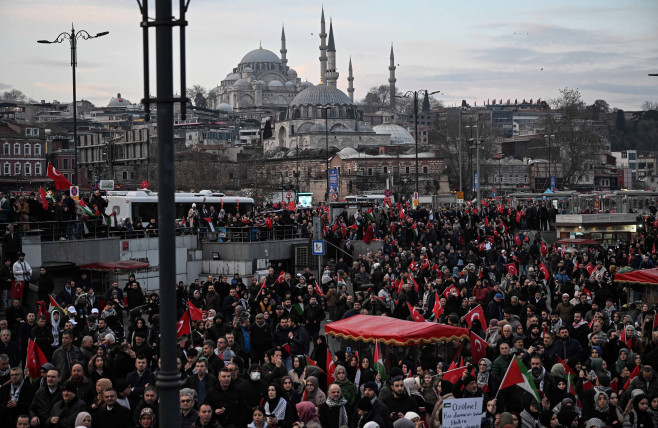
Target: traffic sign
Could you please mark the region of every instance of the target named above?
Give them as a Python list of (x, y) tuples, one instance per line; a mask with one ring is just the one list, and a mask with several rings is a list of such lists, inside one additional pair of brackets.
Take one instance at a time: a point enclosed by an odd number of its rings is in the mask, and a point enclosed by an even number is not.
[(455, 193), (457, 194), (456, 195), (457, 199), (459, 199), (463, 200), (464, 198), (464, 193), (463, 191), (459, 191)]
[(390, 189), (386, 189), (384, 192), (384, 196), (386, 197), (390, 197), (391, 196), (391, 192)]
[(79, 199), (79, 187), (77, 186), (70, 186), (70, 197), (75, 200), (78, 201)]
[(321, 256), (325, 255), (325, 244), (324, 240), (313, 240), (312, 243), (312, 255), (317, 256)]
[(332, 192), (331, 197), (334, 201), (338, 200), (338, 195), (337, 193), (333, 193)]
[(287, 192), (286, 197), (288, 199), (292, 199), (292, 194), (291, 192)]

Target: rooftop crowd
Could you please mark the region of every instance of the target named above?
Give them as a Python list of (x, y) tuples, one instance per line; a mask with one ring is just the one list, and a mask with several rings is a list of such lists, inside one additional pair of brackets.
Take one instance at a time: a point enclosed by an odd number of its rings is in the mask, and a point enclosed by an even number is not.
[[(613, 281), (620, 268), (649, 269), (657, 265), (655, 243), (658, 229), (655, 204), (646, 217), (637, 218), (644, 226), (632, 241), (593, 245), (579, 252), (566, 251), (543, 240), (542, 232), (550, 229), (555, 210), (541, 202), (511, 207), (504, 201), (486, 200), (480, 212), (474, 207), (434, 209), (400, 205), (375, 208), (331, 219), (324, 208), (260, 214), (263, 224), (292, 224), (309, 231), (313, 216), (321, 216), (323, 237), (342, 249), (318, 279), (308, 268), (298, 273), (272, 269), (262, 278), (210, 277), (177, 285), (178, 318), (190, 320), (190, 333), (179, 336), (178, 358), (181, 382), (179, 427), (441, 427), (444, 399), (482, 397), (482, 427), (658, 427), (658, 334), (655, 311), (643, 288)], [(157, 293), (146, 293), (133, 276), (124, 284), (112, 283), (105, 292), (95, 291), (86, 277), (72, 278), (56, 293), (51, 275), (42, 267), (37, 284), (39, 300), (47, 303), (39, 309), (25, 306), (20, 298), (11, 299), (0, 324), (0, 420), (22, 427), (113, 427), (120, 426), (158, 427), (158, 391), (154, 383), (159, 364), (159, 309)], [(485, 356), (475, 361), (469, 340), (404, 348), (391, 348), (384, 372), (376, 369), (369, 346), (358, 355), (343, 342), (329, 348), (322, 325), (359, 314), (412, 319), (468, 328), (488, 344)], [(501, 382), (516, 356), (528, 370), (539, 396), (526, 393), (516, 387), (500, 389)], [(0, 275), (2, 285), (32, 275), (28, 260), (18, 250), (7, 257)], [(36, 376), (25, 369), (29, 345), (37, 345), (45, 357)], [(355, 240), (381, 241), (381, 249), (358, 254), (351, 243)], [(483, 325), (466, 316), (482, 310)]]

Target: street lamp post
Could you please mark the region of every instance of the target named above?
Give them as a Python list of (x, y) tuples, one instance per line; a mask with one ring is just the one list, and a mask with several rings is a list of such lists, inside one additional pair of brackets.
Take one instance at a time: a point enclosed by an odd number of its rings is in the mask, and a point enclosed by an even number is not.
[(71, 33), (63, 32), (58, 35), (56, 39), (52, 41), (46, 40), (38, 40), (37, 43), (46, 44), (62, 43), (66, 40), (68, 40), (70, 44), (71, 56), (72, 78), (73, 108), (73, 127), (74, 151), (73, 183), (78, 186), (78, 152), (77, 147), (78, 143), (77, 134), (77, 112), (76, 89), (77, 46), (78, 39), (86, 40), (101, 37), (109, 34), (109, 31), (100, 32), (95, 35), (90, 35), (86, 30), (79, 30), (76, 32), (72, 24)]
[(544, 135), (544, 137), (548, 142), (548, 178), (549, 186), (548, 186), (552, 191), (551, 180), (551, 139), (554, 139), (555, 135), (551, 134), (549, 135)]
[[(480, 165), (480, 148), (479, 133), (479, 129), (477, 125), (470, 126), (466, 126), (466, 128), (475, 128), (476, 132), (475, 146), (476, 150), (476, 174), (477, 178), (473, 181), (476, 186), (476, 189), (477, 193), (476, 193), (478, 213), (481, 211), (481, 189), (480, 182), (481, 184)], [(472, 139), (469, 141), (473, 141)]]
[(325, 149), (326, 153), (326, 159), (325, 163), (326, 169), (326, 186), (325, 201), (329, 200), (330, 189), (329, 176), (329, 160), (328, 151), (329, 147), (328, 140), (328, 117), (331, 106), (325, 106), (321, 109), (324, 109), (325, 115), (325, 141), (326, 145)]
[(419, 194), (419, 169), (418, 146), (418, 94), (424, 91), (428, 96), (441, 92), (439, 91), (428, 92), (427, 90), (419, 90), (415, 91), (408, 91), (402, 96), (395, 96), (401, 98), (407, 98), (409, 94), (413, 94), (414, 104), (414, 125), (415, 153), (415, 192)]

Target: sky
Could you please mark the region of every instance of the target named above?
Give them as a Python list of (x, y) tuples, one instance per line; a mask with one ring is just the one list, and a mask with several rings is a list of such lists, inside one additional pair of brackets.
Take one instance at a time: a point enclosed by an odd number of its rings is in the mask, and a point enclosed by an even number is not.
[[(658, 3), (654, 0), (614, 1), (506, 1), (334, 0), (325, 4), (325, 18), (333, 20), (340, 89), (346, 91), (348, 61), (353, 59), (355, 98), (360, 101), (371, 87), (388, 83), (389, 49), (394, 46), (398, 90), (441, 91), (435, 96), (447, 106), (459, 104), (464, 99), (479, 106), (485, 100), (556, 99), (563, 87), (577, 88), (588, 105), (600, 98), (623, 110), (639, 110), (644, 100), (658, 101), (658, 77), (647, 76), (658, 71)], [(69, 44), (36, 44), (37, 39), (54, 40), (61, 32), (70, 31), (71, 25), (94, 34), (109, 30), (109, 35), (96, 39), (78, 41), (77, 97), (104, 106), (118, 93), (134, 103), (144, 97), (141, 16), (135, 0), (4, 0), (0, 2), (0, 50), (3, 59), (0, 69), (0, 92), (16, 88), (35, 100), (69, 102), (72, 98)], [(285, 25), (288, 63), (303, 80), (319, 83), (319, 36), (322, 1), (190, 0), (187, 16), (187, 84), (213, 89), (237, 65), (246, 53), (261, 46), (279, 55), (281, 27)], [(151, 30), (151, 69), (155, 69), (155, 33)], [(156, 71), (152, 71), (151, 94), (155, 94)], [(155, 17), (154, 0), (148, 16)], [(178, 15), (178, 1), (174, 1), (174, 9)], [(174, 80), (178, 82), (177, 60)], [(173, 41), (178, 46), (177, 29)]]

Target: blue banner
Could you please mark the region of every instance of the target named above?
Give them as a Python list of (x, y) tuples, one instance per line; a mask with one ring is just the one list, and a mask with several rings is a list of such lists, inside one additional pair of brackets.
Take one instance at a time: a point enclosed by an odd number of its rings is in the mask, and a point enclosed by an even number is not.
[(339, 193), (338, 173), (338, 169), (329, 169), (329, 192), (332, 193)]

